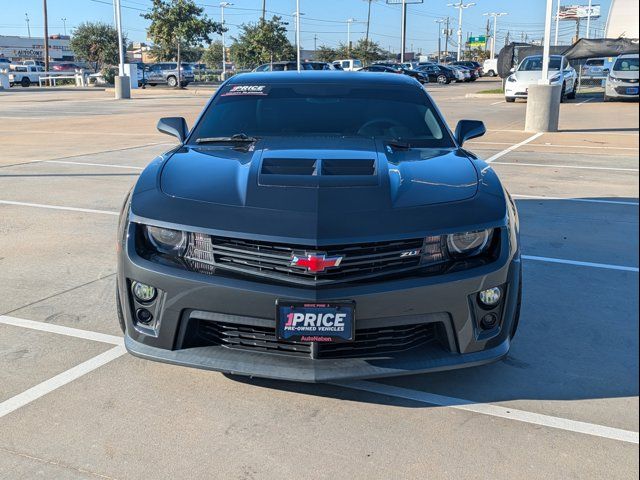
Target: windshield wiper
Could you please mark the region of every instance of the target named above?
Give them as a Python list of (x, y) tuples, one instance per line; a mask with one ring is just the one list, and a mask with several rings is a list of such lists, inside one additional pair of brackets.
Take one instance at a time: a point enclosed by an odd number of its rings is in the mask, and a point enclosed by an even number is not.
[(228, 137), (208, 137), (196, 139), (196, 144), (213, 143), (253, 143), (259, 140), (258, 138), (249, 136), (243, 133), (239, 133)]

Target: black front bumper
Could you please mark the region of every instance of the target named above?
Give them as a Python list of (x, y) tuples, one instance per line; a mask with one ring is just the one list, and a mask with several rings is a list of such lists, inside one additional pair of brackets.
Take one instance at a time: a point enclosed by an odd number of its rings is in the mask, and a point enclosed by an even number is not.
[[(503, 235), (499, 258), (495, 262), (468, 270), (439, 275), (419, 275), (360, 284), (344, 284), (329, 288), (317, 289), (271, 284), (249, 279), (200, 274), (151, 262), (136, 255), (131, 234), (119, 256), (118, 285), (126, 327), (125, 344), (129, 353), (147, 359), (234, 374), (307, 382), (327, 382), (351, 379), (394, 376), (445, 370), (480, 365), (499, 360), (508, 353), (512, 328), (516, 317), (520, 279), (520, 258), (516, 239)], [(355, 301), (357, 316), (356, 338), (359, 330), (425, 324), (438, 324), (438, 338), (417, 347), (347, 358), (318, 358), (247, 348), (241, 349), (219, 344), (200, 345), (189, 342), (187, 332), (194, 317), (239, 326), (250, 324), (275, 328), (274, 307), (277, 299), (284, 299), (317, 302)], [(132, 279), (155, 286), (160, 292), (154, 303), (154, 314), (159, 323), (156, 331), (148, 332), (134, 321), (136, 307), (129, 286)], [(478, 291), (498, 285), (503, 286), (506, 293), (500, 308), (498, 326), (490, 331), (483, 331), (479, 326), (479, 312), (475, 299)]]

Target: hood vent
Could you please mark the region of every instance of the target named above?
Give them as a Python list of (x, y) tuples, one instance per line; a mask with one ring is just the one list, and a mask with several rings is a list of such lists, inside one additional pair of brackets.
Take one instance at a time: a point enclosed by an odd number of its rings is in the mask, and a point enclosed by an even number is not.
[(317, 187), (321, 186), (332, 187), (371, 186), (379, 184), (375, 159), (313, 159), (291, 158), (263, 158), (260, 168), (259, 184), (265, 186), (288, 186)]

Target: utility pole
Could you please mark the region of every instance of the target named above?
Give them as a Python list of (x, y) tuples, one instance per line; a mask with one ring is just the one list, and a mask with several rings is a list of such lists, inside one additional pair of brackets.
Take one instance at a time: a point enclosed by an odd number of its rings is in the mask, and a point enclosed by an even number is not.
[(576, 30), (574, 43), (578, 41), (580, 38), (580, 17), (576, 18)]
[(493, 17), (493, 34), (492, 39), (491, 54), (490, 58), (493, 59), (495, 58), (496, 45), (497, 33), (497, 21), (498, 17), (505, 16), (508, 14), (504, 12), (498, 13), (492, 12), (494, 13), (484, 13), (483, 16)]
[[(485, 34), (485, 55), (489, 48), (488, 41), (488, 40), (490, 37), (490, 21), (491, 20), (487, 19)], [(492, 44), (494, 43), (494, 39), (495, 38), (491, 37)]]
[(559, 24), (560, 18), (561, 0), (557, 0), (557, 5), (555, 23), (555, 43), (554, 41), (555, 46), (558, 46), (559, 36)]
[(458, 25), (458, 30), (457, 35), (458, 39), (457, 56), (457, 60), (460, 60), (462, 51), (462, 42), (463, 32), (462, 28), (463, 10), (471, 7), (477, 4), (474, 2), (464, 4), (462, 0), (460, 0), (454, 4), (447, 4), (447, 6), (453, 7), (459, 10)]
[(224, 9), (233, 5), (232, 3), (228, 2), (221, 2), (220, 5), (221, 10), (222, 38), (222, 81), (226, 80), (226, 53), (225, 34), (224, 23), (225, 25), (224, 13)]
[(450, 19), (448, 16), (446, 19), (445, 40), (445, 60), (448, 58), (449, 54), (448, 48), (449, 44), (450, 30)]
[(61, 19), (63, 23), (63, 30), (65, 38), (67, 36), (66, 25), (67, 18), (65, 17), (61, 18)]
[(30, 21), (28, 14), (29, 13), (25, 13), (25, 17), (28, 33), (28, 38), (31, 38), (30, 25), (29, 23)]
[(266, 0), (263, 0), (262, 3), (262, 13), (261, 18), (262, 22), (265, 22), (266, 18)]
[(441, 53), (442, 49), (441, 46), (441, 42), (442, 24), (446, 21), (443, 19), (438, 19), (433, 21), (438, 24), (438, 47), (437, 62), (441, 64)]
[[(48, 25), (47, 2), (47, 0), (43, 0), (43, 6), (44, 28), (44, 53), (45, 71), (48, 72), (49, 70), (49, 44)], [(50, 79), (48, 82), (50, 86)]]
[(586, 34), (586, 38), (589, 39), (591, 35), (590, 34), (591, 17), (592, 5), (592, 0), (589, 0), (588, 6), (587, 19)]
[(300, 34), (300, 0), (296, 0), (296, 40), (297, 62), (297, 69), (299, 73), (301, 70), (301, 57)]
[(367, 0), (368, 2), (368, 12), (367, 16), (366, 33), (365, 40), (368, 45), (369, 38), (370, 26), (371, 14), (372, 2), (375, 0)]
[(348, 39), (347, 46), (349, 57), (351, 54), (351, 47), (352, 49), (351, 40), (351, 25), (357, 20), (353, 18), (350, 18), (346, 20), (347, 26), (347, 33)]
[(316, 33), (314, 36), (314, 57), (317, 51), (317, 41), (318, 37)]

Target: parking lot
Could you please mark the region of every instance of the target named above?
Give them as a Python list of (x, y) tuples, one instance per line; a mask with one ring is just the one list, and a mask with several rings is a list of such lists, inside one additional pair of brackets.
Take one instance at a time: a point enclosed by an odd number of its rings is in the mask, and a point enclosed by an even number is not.
[(507, 104), (500, 98), (472, 94), (500, 84), (484, 78), (472, 84), (427, 87), (453, 129), (459, 119), (481, 119), (487, 124), (488, 134), (465, 145), (491, 164), (518, 203), (524, 256), (524, 293), (522, 319), (508, 359), (494, 364), (450, 372), (330, 385), (298, 384), (229, 376), (146, 361), (125, 354), (117, 321), (115, 299), (115, 232), (121, 203), (143, 167), (174, 142), (154, 129), (159, 116), (184, 116), (191, 125), (213, 90), (193, 88), (180, 92), (159, 89), (135, 92), (133, 100), (116, 102), (107, 91), (0, 91), (0, 471), (0, 478), (112, 479), (217, 478), (259, 479), (264, 478), (638, 478), (638, 176), (638, 103), (604, 103), (601, 97), (585, 96), (561, 105), (560, 133), (535, 134), (523, 132), (526, 102)]

